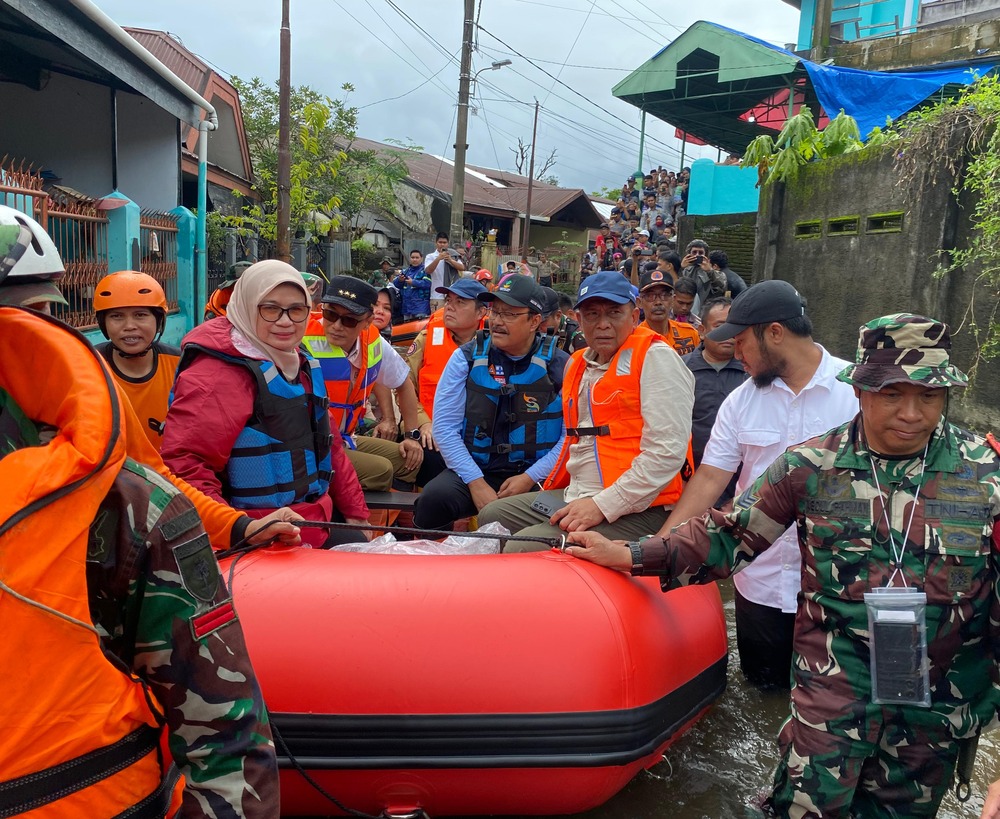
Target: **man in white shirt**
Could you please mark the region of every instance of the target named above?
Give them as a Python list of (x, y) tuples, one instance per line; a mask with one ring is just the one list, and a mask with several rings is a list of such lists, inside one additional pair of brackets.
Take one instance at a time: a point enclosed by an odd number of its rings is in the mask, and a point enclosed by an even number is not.
[[(576, 314), (589, 347), (574, 353), (565, 370), (562, 401), (565, 430), (553, 468), (544, 483), (545, 492), (503, 497), (480, 510), (479, 526), (495, 521), (522, 536), (550, 538), (568, 532), (592, 529), (608, 537), (632, 540), (651, 533), (664, 523), (670, 508), (677, 501), (692, 465), (687, 462), (694, 394), (694, 376), (664, 339), (639, 323), (639, 311), (627, 279), (615, 271), (604, 271), (588, 277), (580, 287)], [(533, 551), (548, 548), (550, 544), (539, 542), (509, 542), (505, 551)]]
[[(707, 335), (712, 341), (736, 340), (735, 354), (752, 378), (732, 392), (722, 403), (700, 466), (659, 534), (667, 534), (675, 526), (708, 510), (739, 468), (737, 499), (785, 449), (845, 423), (859, 411), (853, 389), (835, 378), (849, 363), (832, 356), (812, 339), (812, 326), (798, 292), (787, 281), (771, 280), (754, 285), (734, 299), (727, 322)], [(793, 626), (800, 583), (800, 554), (795, 532), (790, 528), (757, 560), (735, 575), (737, 640), (742, 672), (751, 683), (766, 688), (789, 688), (790, 682)]]
[(444, 306), (444, 299), (433, 297), (439, 294), (439, 288), (448, 287), (456, 280), (460, 278), (465, 270), (464, 264), (449, 247), (449, 235), (444, 232), (438, 232), (436, 239), (436, 249), (427, 255), (424, 261), (425, 272), (431, 276), (431, 290), (430, 307), (431, 313)]

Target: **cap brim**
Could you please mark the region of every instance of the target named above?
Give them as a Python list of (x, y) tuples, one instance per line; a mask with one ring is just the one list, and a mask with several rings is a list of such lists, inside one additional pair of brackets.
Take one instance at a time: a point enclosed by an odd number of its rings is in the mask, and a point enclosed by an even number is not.
[(837, 374), (836, 379), (866, 391), (877, 392), (892, 384), (907, 383), (934, 388), (967, 387), (969, 377), (952, 365), (941, 367), (930, 367), (899, 365), (852, 364)]
[(371, 308), (359, 304), (350, 300), (337, 297), (329, 297), (321, 300), (320, 304), (331, 304), (343, 307), (356, 315), (363, 315), (371, 310)]
[(34, 282), (23, 284), (17, 284), (17, 278), (9, 279), (0, 289), (0, 304), (11, 306), (24, 306), (37, 303), (46, 302), (64, 305), (68, 306), (68, 302), (62, 295), (55, 284), (43, 282)]
[(477, 295), (477, 300), (488, 303), (498, 299), (507, 305), (526, 308), (530, 310), (537, 310), (534, 306), (519, 299), (513, 297), (506, 293), (492, 292), (488, 292)]
[(620, 296), (616, 294), (602, 293), (588, 294), (577, 300), (575, 307), (579, 307), (579, 305), (590, 299), (598, 298), (618, 304), (623, 304), (634, 303), (631, 295), (628, 297)]
[(708, 333), (705, 337), (710, 340), (716, 342), (721, 342), (733, 339), (734, 337), (753, 325), (747, 325), (733, 324), (726, 322)]

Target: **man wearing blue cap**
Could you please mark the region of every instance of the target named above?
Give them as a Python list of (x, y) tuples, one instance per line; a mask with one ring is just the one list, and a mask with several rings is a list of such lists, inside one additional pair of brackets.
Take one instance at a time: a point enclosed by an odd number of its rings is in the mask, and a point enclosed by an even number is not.
[(447, 467), (425, 486), (414, 508), (414, 522), (419, 528), (450, 529), (456, 519), (473, 515), (495, 499), (528, 492), (550, 472), (563, 428), (560, 395), (567, 354), (557, 348), (557, 336), (538, 334), (546, 308), (544, 292), (532, 278), (514, 275), (493, 291), (480, 294), (477, 300), (490, 305), (490, 332), (480, 331), (473, 340), (456, 350), (449, 360), (437, 386), (433, 407), (433, 437)]
[[(563, 412), (566, 430), (557, 461), (546, 480), (541, 494), (500, 499), (479, 513), (480, 525), (496, 520), (519, 535), (545, 537), (592, 529), (610, 538), (633, 540), (659, 529), (690, 475), (688, 460), (695, 378), (663, 338), (639, 323), (639, 313), (629, 281), (613, 270), (590, 275), (578, 290), (577, 315), (589, 348), (573, 353), (564, 375)], [(547, 543), (508, 543), (508, 551), (529, 551), (547, 548)]]

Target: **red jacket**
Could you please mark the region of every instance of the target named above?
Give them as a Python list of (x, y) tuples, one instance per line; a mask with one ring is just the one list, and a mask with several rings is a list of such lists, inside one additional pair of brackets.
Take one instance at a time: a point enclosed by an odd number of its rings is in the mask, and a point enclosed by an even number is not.
[[(225, 504), (219, 475), (223, 474), (235, 441), (253, 413), (256, 387), (251, 373), (242, 366), (232, 365), (211, 356), (201, 355), (183, 371), (174, 386), (174, 394), (165, 425), (161, 455), (173, 472), (211, 497)], [(331, 446), (332, 472), (329, 494), (316, 502), (299, 504), (292, 507), (305, 519), (328, 521), (334, 507), (347, 519), (368, 519), (369, 513), (357, 475), (342, 446)], [(194, 343), (229, 355), (243, 357), (230, 340), (231, 323), (226, 318), (216, 318), (197, 327), (184, 337), (182, 344)], [(274, 510), (245, 510), (252, 517), (262, 517)], [(303, 540), (311, 543), (314, 530), (303, 530)], [(309, 385), (308, 376), (302, 373), (303, 382)], [(316, 536), (325, 539), (325, 533), (316, 532)]]

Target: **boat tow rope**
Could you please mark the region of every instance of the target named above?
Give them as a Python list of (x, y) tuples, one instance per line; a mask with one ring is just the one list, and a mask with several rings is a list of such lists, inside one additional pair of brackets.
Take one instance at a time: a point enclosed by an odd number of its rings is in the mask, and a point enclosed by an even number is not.
[[(467, 532), (455, 533), (446, 531), (376, 524), (358, 524), (343, 522), (331, 522), (298, 520), (286, 521), (301, 528), (318, 528), (335, 531), (339, 530), (374, 531), (416, 536), (432, 539), (444, 537), (454, 534), (461, 537), (470, 537), (500, 541), (501, 549), (509, 542), (540, 542), (564, 552), (567, 544), (565, 534), (558, 537), (544, 537), (490, 534), (481, 532)], [(239, 553), (254, 550), (268, 544), (249, 544), (249, 537), (240, 541), (229, 549), (215, 552), (216, 557), (220, 559)], [(279, 521), (272, 521), (256, 531), (251, 537), (257, 537), (264, 529)]]

